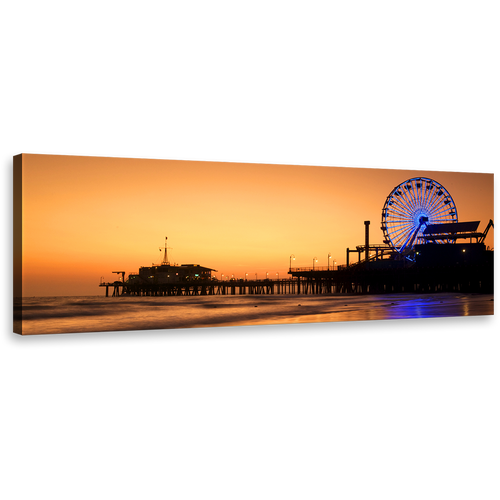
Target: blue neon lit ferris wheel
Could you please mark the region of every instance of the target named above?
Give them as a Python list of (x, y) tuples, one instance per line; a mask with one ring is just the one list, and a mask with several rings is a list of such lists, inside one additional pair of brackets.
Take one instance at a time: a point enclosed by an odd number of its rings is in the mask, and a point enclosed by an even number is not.
[[(424, 243), (423, 232), (427, 225), (445, 223), (458, 222), (457, 210), (454, 202), (448, 191), (439, 183), (429, 178), (415, 177), (403, 182), (394, 188), (387, 198), (383, 207), (381, 228), (384, 234), (384, 243), (390, 245), (394, 250), (412, 260), (413, 260), (412, 251), (415, 244)], [(445, 239), (437, 241), (437, 243), (450, 243), (454, 241)]]

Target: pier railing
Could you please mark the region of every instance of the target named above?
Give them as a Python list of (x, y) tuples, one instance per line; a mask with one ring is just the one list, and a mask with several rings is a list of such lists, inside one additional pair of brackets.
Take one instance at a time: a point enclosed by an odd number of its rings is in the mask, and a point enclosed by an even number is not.
[(328, 266), (330, 267), (324, 266), (315, 266), (313, 267), (304, 267), (290, 268), (289, 270), (290, 274), (292, 272), (300, 272), (329, 271), (334, 271), (337, 267), (337, 269), (341, 266)]

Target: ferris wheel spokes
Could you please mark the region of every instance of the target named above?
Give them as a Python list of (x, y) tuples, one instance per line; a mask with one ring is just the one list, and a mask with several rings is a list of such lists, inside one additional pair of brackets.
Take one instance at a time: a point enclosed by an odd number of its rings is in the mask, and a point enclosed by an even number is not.
[(392, 246), (394, 250), (408, 256), (416, 243), (424, 242), (423, 231), (428, 224), (452, 222), (458, 222), (456, 207), (451, 196), (443, 186), (432, 179), (421, 177), (416, 177), (403, 182), (395, 187), (387, 198), (382, 211), (382, 228), (385, 238), (385, 242)]

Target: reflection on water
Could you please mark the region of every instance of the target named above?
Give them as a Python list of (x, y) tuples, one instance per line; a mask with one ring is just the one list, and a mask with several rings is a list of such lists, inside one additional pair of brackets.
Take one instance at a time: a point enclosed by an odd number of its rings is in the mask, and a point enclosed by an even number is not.
[[(27, 334), (73, 332), (135, 330), (247, 325), (377, 320), (482, 315), (493, 315), (493, 295), (455, 294), (454, 293), (425, 295), (396, 294), (386, 295), (331, 295), (315, 296), (293, 295), (247, 296), (163, 297), (56, 297), (24, 298), (22, 310), (23, 332)], [(21, 303), (15, 303), (15, 323), (21, 320)]]

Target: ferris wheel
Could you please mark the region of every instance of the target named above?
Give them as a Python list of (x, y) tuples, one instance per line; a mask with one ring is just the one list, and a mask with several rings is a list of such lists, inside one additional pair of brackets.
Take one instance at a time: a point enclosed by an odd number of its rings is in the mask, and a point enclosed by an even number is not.
[[(449, 192), (439, 183), (429, 178), (417, 177), (406, 180), (395, 187), (386, 199), (382, 212), (382, 219), (381, 228), (384, 234), (384, 243), (388, 244), (397, 252), (412, 260), (412, 250), (415, 244), (424, 243), (423, 232), (427, 225), (457, 222), (458, 218), (456, 206)], [(436, 243), (452, 243), (454, 240), (440, 240)]]

